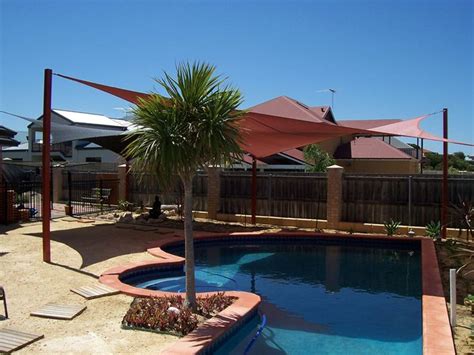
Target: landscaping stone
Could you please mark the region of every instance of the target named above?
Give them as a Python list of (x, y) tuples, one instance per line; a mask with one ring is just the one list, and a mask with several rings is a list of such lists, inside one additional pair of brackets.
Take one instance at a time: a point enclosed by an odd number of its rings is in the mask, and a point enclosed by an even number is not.
[(134, 223), (134, 219), (132, 213), (133, 212), (124, 212), (119, 218), (118, 222), (121, 223)]

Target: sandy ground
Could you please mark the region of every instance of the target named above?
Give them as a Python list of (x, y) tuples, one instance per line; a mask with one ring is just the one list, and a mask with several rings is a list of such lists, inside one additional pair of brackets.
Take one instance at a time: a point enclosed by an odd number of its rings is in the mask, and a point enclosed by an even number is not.
[[(42, 254), (41, 223), (28, 223), (20, 227), (0, 227), (0, 283), (6, 290), (10, 319), (0, 319), (0, 329), (5, 327), (37, 334), (44, 334), (45, 338), (24, 348), (17, 353), (152, 353), (157, 353), (164, 347), (177, 340), (177, 337), (138, 331), (124, 330), (120, 328), (121, 321), (132, 300), (129, 296), (117, 295), (91, 300), (87, 300), (69, 291), (72, 288), (96, 283), (100, 273), (111, 267), (130, 262), (152, 258), (145, 251), (149, 243), (164, 236), (153, 231), (139, 231), (117, 228), (111, 225), (95, 225), (91, 223), (68, 222), (63, 220), (56, 220), (51, 223), (52, 234), (52, 256), (53, 264), (42, 263)], [(33, 317), (28, 314), (48, 302), (83, 304), (88, 307), (82, 314), (70, 321)], [(4, 315), (3, 310), (0, 304), (0, 314)]]

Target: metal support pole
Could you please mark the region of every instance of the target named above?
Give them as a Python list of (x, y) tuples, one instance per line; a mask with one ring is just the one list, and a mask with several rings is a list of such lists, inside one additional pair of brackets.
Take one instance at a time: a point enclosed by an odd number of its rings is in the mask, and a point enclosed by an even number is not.
[(43, 114), (43, 136), (42, 159), (42, 209), (43, 259), (44, 262), (51, 262), (50, 237), (50, 219), (51, 215), (50, 204), (51, 197), (50, 180), (50, 145), (51, 123), (51, 110), (52, 76), (52, 69), (45, 69), (44, 74), (44, 91)]
[(408, 223), (411, 228), (412, 225), (412, 176), (409, 176), (408, 181)]
[(99, 181), (99, 195), (100, 209), (101, 215), (103, 212), (103, 182), (101, 178)]
[[(445, 140), (443, 143), (443, 168), (442, 191), (442, 201), (441, 216), (442, 234), (442, 238), (446, 239), (447, 235), (448, 211), (448, 144)], [(443, 112), (443, 138), (447, 140), (448, 138), (448, 109), (444, 107)]]
[(455, 327), (456, 325), (456, 306), (457, 300), (456, 302), (457, 297), (456, 292), (456, 269), (450, 269), (449, 273), (450, 277), (450, 319), (451, 327)]
[(424, 150), (424, 140), (425, 139), (421, 138), (421, 153), (420, 170), (420, 174), (423, 174), (423, 166)]
[(72, 206), (72, 175), (70, 171), (67, 171), (68, 187), (68, 207), (71, 208)]
[(256, 218), (257, 198), (257, 178), (256, 165), (256, 161), (255, 157), (253, 157), (252, 164), (252, 186), (251, 207), (251, 222), (252, 224), (256, 224)]

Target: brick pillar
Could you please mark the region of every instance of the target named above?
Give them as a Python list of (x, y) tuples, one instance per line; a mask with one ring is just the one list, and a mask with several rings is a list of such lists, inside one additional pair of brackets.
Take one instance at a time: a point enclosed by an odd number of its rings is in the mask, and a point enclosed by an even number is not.
[(127, 169), (126, 164), (123, 164), (118, 166), (118, 176), (119, 182), (118, 197), (119, 201), (122, 200), (126, 201), (127, 197), (127, 190), (126, 192), (127, 186), (126, 180), (127, 178)]
[(344, 169), (340, 166), (337, 165), (333, 165), (327, 168), (327, 216), (328, 228), (337, 229), (340, 221), (341, 221), (342, 209), (342, 195), (343, 173)]
[(218, 167), (210, 167), (207, 169), (208, 175), (208, 185), (207, 200), (207, 204), (208, 218), (213, 219), (217, 219), (217, 214), (220, 208), (220, 175), (221, 169)]
[(54, 167), (53, 169), (52, 180), (52, 184), (53, 194), (52, 199), (53, 203), (56, 203), (62, 200), (63, 182), (63, 169), (59, 167)]

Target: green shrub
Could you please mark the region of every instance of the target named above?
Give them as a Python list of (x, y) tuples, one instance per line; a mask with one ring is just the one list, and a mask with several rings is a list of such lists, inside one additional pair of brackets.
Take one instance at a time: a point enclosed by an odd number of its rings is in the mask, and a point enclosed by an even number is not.
[(426, 235), (434, 239), (436, 239), (440, 237), (441, 233), (441, 225), (440, 221), (435, 222), (433, 221), (432, 221), (426, 225)]
[(395, 234), (399, 227), (401, 223), (402, 222), (396, 221), (395, 221), (392, 219), (391, 218), (389, 222), (384, 221), (384, 225), (386, 232), (387, 236), (392, 236)]
[(132, 211), (133, 207), (133, 203), (129, 202), (125, 200), (120, 200), (118, 203), (118, 209), (122, 211)]

